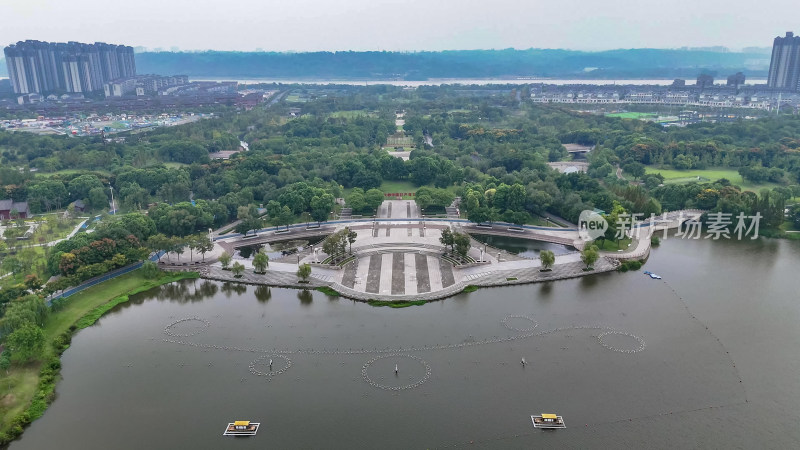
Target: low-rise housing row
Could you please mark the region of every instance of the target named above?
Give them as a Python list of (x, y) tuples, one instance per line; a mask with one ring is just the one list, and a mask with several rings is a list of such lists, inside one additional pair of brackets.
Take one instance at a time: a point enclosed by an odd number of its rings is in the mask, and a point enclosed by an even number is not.
[(626, 87), (610, 88), (606, 86), (598, 86), (592, 87), (584, 85), (566, 89), (562, 86), (552, 86), (531, 88), (530, 100), (535, 103), (610, 104), (664, 104), (690, 106), (749, 108), (768, 110), (774, 110), (780, 103), (781, 107), (790, 106), (796, 108), (800, 105), (800, 95), (788, 93), (777, 93), (753, 90), (749, 91), (738, 91), (734, 89), (720, 89), (715, 91), (705, 92), (690, 90), (659, 89), (659, 87), (638, 87), (634, 88)]

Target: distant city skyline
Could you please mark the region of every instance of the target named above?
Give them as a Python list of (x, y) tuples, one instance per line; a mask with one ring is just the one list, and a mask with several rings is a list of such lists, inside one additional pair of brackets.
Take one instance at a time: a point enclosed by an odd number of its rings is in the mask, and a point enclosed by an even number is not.
[(3, 6), (3, 25), (0, 29), (0, 47), (28, 39), (47, 41), (118, 42), (136, 47), (169, 50), (309, 51), (374, 50), (398, 51), (518, 48), (559, 48), (590, 51), (627, 48), (727, 47), (734, 51), (749, 47), (770, 47), (775, 37), (798, 28), (796, 15), (775, 12), (796, 10), (796, 0), (764, 0), (745, 12), (728, 0), (710, 0), (703, 2), (680, 0), (658, 5), (638, 0), (609, 0), (602, 2), (579, 0), (542, 1), (498, 0), (483, 2), (475, 0), (444, 0), (433, 2), (418, 0), (347, 0), (343, 2), (320, 0), (294, 0), (290, 2), (243, 0), (224, 4), (203, 0), (144, 0), (111, 8), (107, 2), (98, 0), (76, 0), (69, 2), (50, 0), (33, 0), (28, 2), (8, 1)]

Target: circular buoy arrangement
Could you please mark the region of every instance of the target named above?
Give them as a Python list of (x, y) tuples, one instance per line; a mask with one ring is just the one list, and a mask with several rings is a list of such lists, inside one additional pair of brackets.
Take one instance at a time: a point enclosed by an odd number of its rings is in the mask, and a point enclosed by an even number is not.
[[(249, 364), (249, 371), (253, 374), (259, 376), (273, 377), (281, 374), (287, 371), (292, 365), (292, 360), (284, 355), (278, 354), (265, 354), (258, 357)], [(271, 369), (274, 364), (274, 360), (279, 360), (285, 362), (284, 366), (276, 370)], [(258, 369), (259, 366), (266, 366), (266, 371)]]
[[(502, 319), (502, 323), (504, 327), (510, 330), (520, 332), (531, 332), (538, 326), (538, 322), (531, 317), (526, 315), (508, 315)], [(512, 325), (511, 322), (514, 319), (521, 319), (529, 321), (532, 324), (526, 328), (519, 328)]]
[[(644, 340), (640, 337), (629, 333), (619, 331), (615, 331), (607, 331), (599, 334), (597, 337), (598, 342), (604, 347), (608, 349), (616, 352), (625, 353), (636, 353), (644, 350), (646, 345)], [(635, 339), (639, 345), (633, 349), (623, 349), (612, 346), (605, 342), (604, 338), (610, 335), (616, 335), (628, 337)]]
[[(166, 335), (174, 337), (188, 337), (196, 335), (204, 331), (210, 327), (210, 322), (204, 319), (197, 317), (188, 317), (180, 319), (174, 321), (165, 327), (163, 331)], [(174, 332), (173, 328), (181, 324), (187, 324), (192, 322), (195, 322), (201, 325), (196, 331), (189, 333), (182, 334)]]
[[(367, 361), (362, 368), (362, 376), (365, 381), (372, 386), (383, 390), (392, 391), (399, 391), (416, 388), (429, 379), (431, 375), (431, 369), (429, 364), (423, 359), (413, 355), (403, 354), (389, 354), (377, 356)], [(409, 359), (420, 365), (424, 368), (425, 372), (423, 377), (412, 383), (404, 385), (390, 386), (374, 381), (369, 374), (369, 369), (378, 361), (387, 358), (402, 359)], [(396, 371), (400, 364), (395, 364)], [(386, 377), (379, 377), (382, 380)]]
[[(255, 353), (261, 354), (247, 366), (253, 375), (267, 377), (268, 380), (287, 371), (292, 365), (292, 360), (286, 355), (352, 355), (371, 354), (376, 355), (362, 366), (362, 379), (372, 386), (384, 390), (396, 392), (418, 387), (432, 376), (429, 363), (419, 357), (404, 352), (409, 351), (427, 351), (450, 350), (517, 341), (572, 330), (597, 330), (602, 332), (595, 337), (604, 348), (617, 352), (629, 354), (641, 352), (645, 349), (645, 342), (641, 337), (600, 325), (574, 325), (536, 332), (539, 323), (529, 315), (507, 315), (500, 321), (504, 327), (519, 334), (503, 337), (495, 336), (481, 340), (470, 339), (464, 342), (449, 344), (425, 345), (421, 347), (369, 349), (318, 349), (310, 348), (288, 349), (268, 349), (253, 347), (243, 347), (200, 343), (185, 340), (164, 338), (163, 342), (189, 346), (205, 350), (218, 350)], [(175, 320), (166, 326), (163, 331), (168, 336), (179, 338), (194, 336), (207, 330), (210, 326), (210, 321), (197, 317), (188, 317)], [(635, 348), (627, 349), (608, 344), (606, 337), (614, 335), (633, 338), (639, 346)], [(378, 377), (370, 376), (370, 370), (375, 371), (374, 363), (387, 358), (393, 358), (394, 366), (387, 369), (387, 374)], [(398, 381), (408, 378), (408, 384), (404, 384), (393, 386), (383, 382), (388, 374), (393, 374)], [(512, 322), (522, 319), (529, 322), (530, 326), (522, 328)], [(424, 374), (421, 378), (413, 374), (418, 373), (420, 367), (414, 368), (415, 364), (424, 369)], [(397, 363), (397, 359), (412, 360), (413, 364)], [(177, 331), (188, 331), (181, 334)], [(403, 370), (397, 370), (401, 365)], [(526, 363), (523, 357), (522, 364)]]

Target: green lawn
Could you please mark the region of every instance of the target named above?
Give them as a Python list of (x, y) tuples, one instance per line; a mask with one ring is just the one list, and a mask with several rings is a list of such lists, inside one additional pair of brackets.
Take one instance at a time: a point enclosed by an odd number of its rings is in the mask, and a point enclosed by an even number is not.
[[(623, 250), (627, 249), (629, 244), (632, 242), (630, 238), (620, 239), (618, 243), (616, 240), (608, 240), (594, 241), (594, 244), (602, 251), (615, 252), (619, 250)], [(602, 243), (602, 245), (599, 244)]]
[(38, 363), (36, 364), (30, 364), (23, 367), (15, 367), (9, 370), (7, 374), (0, 375), (0, 419), (0, 430), (6, 430), (12, 420), (26, 409), (30, 400), (33, 396), (36, 390), (39, 377), (40, 368)]
[(329, 114), (329, 117), (337, 118), (341, 118), (352, 119), (361, 116), (374, 117), (376, 114), (363, 110), (350, 110), (348, 111), (336, 111)]
[(95, 173), (100, 174), (104, 176), (110, 176), (111, 172), (106, 170), (96, 169), (91, 170), (79, 169), (65, 169), (57, 171), (50, 172), (40, 171), (36, 172), (36, 177), (47, 177), (55, 175), (72, 175), (90, 173)]
[(68, 298), (63, 308), (57, 312), (50, 315), (47, 320), (44, 329), (47, 340), (51, 341), (54, 337), (63, 332), (84, 315), (93, 309), (119, 296), (151, 281), (144, 278), (138, 270), (89, 288)]
[(605, 115), (608, 117), (612, 117), (628, 119), (637, 119), (639, 120), (647, 118), (654, 118), (659, 115), (652, 113), (630, 112), (624, 112), (622, 113), (610, 113)]
[(386, 193), (393, 193), (400, 192), (407, 193), (416, 192), (419, 188), (409, 181), (387, 181), (385, 180), (381, 183), (380, 190)]
[(177, 162), (166, 162), (164, 163), (163, 163), (165, 167), (170, 168), (179, 168), (183, 167), (188, 166), (188, 164)]
[[(539, 216), (532, 216), (531, 220), (526, 223), (526, 225), (540, 226), (549, 227), (562, 227), (558, 223), (551, 221), (547, 220), (543, 217)], [(466, 218), (466, 214), (462, 213), (463, 218)]]
[(308, 97), (304, 95), (302, 96), (299, 94), (291, 93), (285, 97), (284, 101), (290, 103), (304, 103), (308, 101)]
[(769, 183), (757, 184), (744, 180), (739, 173), (737, 169), (727, 168), (717, 168), (698, 170), (684, 170), (660, 169), (649, 166), (646, 169), (646, 173), (659, 173), (665, 177), (665, 183), (674, 183), (705, 182), (716, 181), (723, 178), (727, 179), (733, 184), (745, 190), (757, 192), (765, 188), (773, 188), (779, 186), (774, 183)]

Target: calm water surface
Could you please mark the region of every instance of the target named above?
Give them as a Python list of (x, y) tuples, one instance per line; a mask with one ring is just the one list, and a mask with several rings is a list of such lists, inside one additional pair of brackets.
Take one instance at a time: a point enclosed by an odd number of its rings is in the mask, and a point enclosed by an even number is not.
[[(259, 288), (198, 280), (172, 284), (138, 296), (77, 335), (63, 357), (63, 376), (56, 401), (11, 449), (274, 448), (436, 448), (440, 447), (521, 448), (552, 446), (571, 448), (800, 448), (800, 418), (800, 340), (797, 268), (800, 263), (800, 243), (779, 241), (718, 242), (669, 239), (654, 251), (646, 268), (663, 276), (658, 282), (639, 273), (607, 274), (547, 284), (486, 289), (418, 307), (402, 309), (378, 308), (313, 292)], [(615, 352), (597, 342), (602, 330), (567, 328), (588, 325), (606, 326), (642, 338), (647, 345), (639, 353)], [(244, 418), (263, 423), (256, 438), (221, 437), (226, 422)], [(532, 429), (529, 415), (554, 411), (564, 416), (568, 429), (549, 432)], [(640, 341), (624, 333), (602, 336), (604, 344), (622, 350), (637, 350)], [(292, 362), (286, 371), (272, 377), (254, 376), (247, 368), (257, 357), (256, 370), (268, 372), (265, 360), (274, 359), (273, 372), (288, 366), (279, 351)], [(425, 381), (417, 387), (399, 391), (382, 390), (367, 383), (361, 375), (365, 363), (368, 376), (377, 384), (399, 386)], [(162, 330), (171, 323), (187, 316), (208, 320), (208, 328), (198, 321), (181, 322), (170, 331), (190, 337), (168, 337)], [(403, 347), (400, 355), (374, 360), (377, 349)], [(539, 336), (496, 342), (525, 334), (534, 322), (535, 332), (566, 328)], [(340, 351), (363, 350), (367, 353), (319, 355), (307, 349)], [(208, 346), (256, 348), (268, 353), (218, 350)], [(164, 342), (165, 338), (195, 343), (200, 346)], [(454, 348), (425, 349), (451, 344)]]
[(549, 250), (558, 255), (575, 252), (576, 249), (562, 245), (540, 241), (527, 240), (503, 236), (474, 234), (473, 237), (478, 241), (493, 247), (513, 253), (528, 258), (538, 258), (541, 250)]

